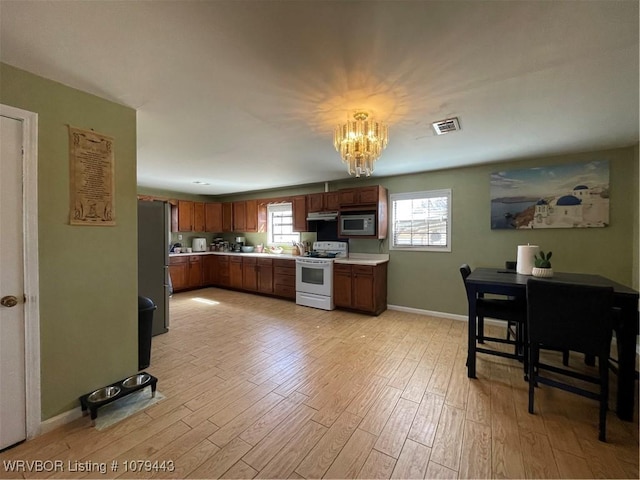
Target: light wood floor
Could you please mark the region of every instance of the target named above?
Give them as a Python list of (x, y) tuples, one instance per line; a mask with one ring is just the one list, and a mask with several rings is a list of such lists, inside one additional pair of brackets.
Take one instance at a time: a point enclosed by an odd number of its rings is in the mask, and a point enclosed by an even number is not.
[[(597, 440), (597, 402), (546, 387), (536, 389), (536, 415), (527, 413), (527, 388), (519, 362), (479, 354), (477, 380), (466, 378), (466, 322), (392, 311), (374, 317), (338, 311), (329, 312), (297, 306), (291, 302), (211, 288), (177, 294), (171, 300), (172, 322), (169, 333), (153, 338), (152, 364), (148, 371), (159, 378), (158, 389), (167, 399), (101, 432), (90, 427), (88, 416), (0, 454), (0, 461), (15, 459), (72, 462), (107, 462), (109, 472), (31, 472), (24, 477), (159, 478), (622, 478), (639, 478), (638, 422), (621, 422), (612, 410), (608, 417), (608, 444)], [(123, 472), (124, 460), (173, 461), (175, 472)], [(577, 356), (571, 358), (571, 364), (587, 369)], [(18, 477), (10, 473), (0, 466), (0, 477)], [(117, 473), (110, 470), (113, 460), (120, 464)]]

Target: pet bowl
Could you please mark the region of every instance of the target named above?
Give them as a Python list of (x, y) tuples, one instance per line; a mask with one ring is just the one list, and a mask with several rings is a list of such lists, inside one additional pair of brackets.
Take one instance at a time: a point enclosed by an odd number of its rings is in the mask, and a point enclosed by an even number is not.
[(97, 390), (91, 393), (86, 399), (90, 402), (95, 403), (111, 399), (119, 394), (121, 390), (118, 386), (110, 386), (108, 387), (104, 387)]
[(150, 381), (151, 377), (149, 374), (144, 373), (140, 374), (134, 375), (125, 379), (121, 384), (126, 388), (130, 388), (146, 384)]

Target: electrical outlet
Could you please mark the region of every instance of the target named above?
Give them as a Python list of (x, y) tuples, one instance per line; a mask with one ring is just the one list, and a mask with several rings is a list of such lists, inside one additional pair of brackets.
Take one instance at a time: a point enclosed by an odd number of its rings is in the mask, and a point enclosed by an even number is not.
[(180, 233), (178, 236), (178, 240), (182, 240), (183, 238), (183, 237)]

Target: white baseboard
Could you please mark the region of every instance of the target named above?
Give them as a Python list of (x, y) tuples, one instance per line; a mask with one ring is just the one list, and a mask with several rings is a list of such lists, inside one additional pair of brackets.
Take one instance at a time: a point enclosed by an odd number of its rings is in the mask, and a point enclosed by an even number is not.
[[(468, 322), (468, 316), (466, 315), (453, 314), (444, 312), (433, 311), (397, 305), (387, 305), (388, 310), (393, 310), (416, 314), (436, 317)], [(487, 324), (500, 326), (505, 324), (503, 321), (494, 320), (486, 317), (485, 321)], [(640, 355), (640, 344), (636, 343), (636, 353)], [(615, 332), (612, 339), (612, 346), (616, 346)]]
[(80, 407), (78, 407), (41, 422), (40, 426), (40, 430), (39, 435), (44, 434), (73, 421), (81, 417), (82, 417), (82, 411)]

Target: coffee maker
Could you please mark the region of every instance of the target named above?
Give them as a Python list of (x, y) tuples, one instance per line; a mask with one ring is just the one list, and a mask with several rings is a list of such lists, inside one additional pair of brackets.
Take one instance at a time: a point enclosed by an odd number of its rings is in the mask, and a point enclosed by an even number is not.
[(246, 241), (245, 237), (241, 236), (235, 238), (234, 252), (241, 252), (242, 250), (242, 246), (244, 246), (246, 242)]

